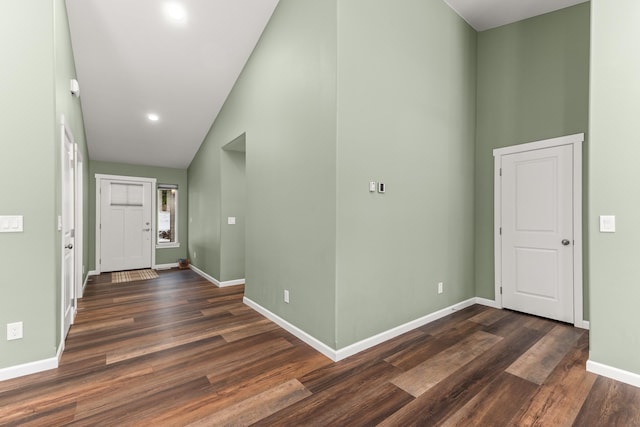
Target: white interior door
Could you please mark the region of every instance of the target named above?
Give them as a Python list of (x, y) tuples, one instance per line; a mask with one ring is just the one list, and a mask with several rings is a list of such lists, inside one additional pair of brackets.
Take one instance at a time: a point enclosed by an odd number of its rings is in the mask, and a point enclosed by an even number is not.
[(74, 267), (75, 257), (75, 252), (74, 248), (75, 240), (75, 188), (74, 165), (74, 155), (75, 149), (72, 134), (65, 124), (63, 119), (62, 128), (62, 145), (61, 168), (62, 192), (62, 207), (61, 228), (62, 236), (62, 311), (63, 316), (62, 323), (63, 329), (62, 334), (64, 340), (72, 323), (76, 311), (75, 276), (76, 272)]
[(152, 248), (152, 186), (150, 182), (134, 181), (125, 181), (100, 179), (100, 222), (99, 226), (100, 236), (100, 268), (102, 272), (150, 268), (152, 264), (151, 252)]
[(504, 307), (566, 322), (574, 323), (573, 266), (574, 238), (573, 233), (573, 150), (571, 145), (560, 146), (506, 155), (501, 157), (502, 179), (502, 209), (502, 301)]

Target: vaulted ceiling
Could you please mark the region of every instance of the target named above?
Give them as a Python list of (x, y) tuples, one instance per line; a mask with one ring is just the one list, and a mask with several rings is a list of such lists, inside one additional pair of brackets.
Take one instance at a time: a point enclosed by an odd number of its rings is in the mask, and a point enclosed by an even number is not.
[[(280, 0), (66, 0), (90, 158), (101, 161), (180, 168), (187, 168), (218, 114)], [(484, 30), (580, 3), (586, 0), (444, 0), (477, 31)]]

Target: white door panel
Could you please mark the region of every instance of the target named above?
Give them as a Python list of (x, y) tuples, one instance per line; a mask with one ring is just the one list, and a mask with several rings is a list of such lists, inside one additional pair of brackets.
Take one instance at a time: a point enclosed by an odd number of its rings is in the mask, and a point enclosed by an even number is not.
[(62, 143), (61, 170), (62, 192), (62, 210), (61, 214), (62, 224), (62, 295), (62, 337), (64, 341), (74, 318), (76, 310), (75, 277), (75, 266), (74, 261), (76, 256), (74, 248), (76, 199), (75, 194), (74, 159), (75, 148), (71, 132), (66, 126), (63, 119), (62, 127)]
[(150, 182), (138, 182), (134, 181), (126, 182), (102, 179), (100, 185), (100, 212), (101, 223), (100, 228), (101, 236), (100, 240), (101, 266), (102, 272), (147, 268), (151, 268), (152, 234), (152, 186)]
[(502, 271), (503, 303), (504, 307), (567, 322), (573, 322), (573, 158), (572, 145), (561, 146), (506, 155), (502, 156)]

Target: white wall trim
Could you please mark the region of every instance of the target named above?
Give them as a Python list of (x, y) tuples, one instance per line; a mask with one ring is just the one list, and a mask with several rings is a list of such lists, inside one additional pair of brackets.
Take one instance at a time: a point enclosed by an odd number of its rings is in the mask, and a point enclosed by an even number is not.
[(180, 265), (177, 263), (169, 263), (165, 264), (162, 264), (154, 265), (152, 268), (156, 270), (165, 270), (175, 268), (176, 268)]
[(479, 297), (475, 297), (475, 302), (480, 305), (486, 306), (498, 309), (502, 309), (502, 307), (494, 300), (487, 299)]
[(476, 303), (476, 297), (437, 311), (360, 341), (338, 350), (333, 349), (314, 337), (292, 324), (246, 297), (244, 297), (243, 302), (250, 307), (309, 345), (335, 362), (339, 361), (410, 331), (460, 310), (471, 306)]
[(337, 361), (337, 356), (336, 351), (299, 328), (278, 316), (245, 296), (243, 299), (244, 304), (245, 304), (264, 316), (292, 334), (306, 343), (333, 361)]
[(227, 287), (232, 286), (241, 285), (245, 284), (246, 280), (244, 278), (242, 279), (233, 280), (221, 282), (220, 283), (219, 287)]
[(84, 290), (85, 290), (88, 283), (88, 282), (90, 275), (91, 274), (87, 274), (87, 276), (85, 278), (84, 282), (82, 286), (83, 293), (84, 295)]
[(95, 270), (91, 270), (87, 273), (89, 277), (90, 276), (98, 276), (101, 274), (97, 271)]
[(20, 377), (36, 373), (58, 368), (59, 364), (59, 358), (61, 354), (60, 348), (64, 348), (61, 346), (58, 351), (60, 355), (46, 359), (5, 368), (0, 369), (0, 381), (2, 381)]
[(586, 320), (581, 321), (583, 322), (578, 322), (575, 326), (582, 329), (590, 330), (590, 322)]
[(587, 329), (585, 325), (583, 309), (583, 277), (582, 270), (583, 266), (582, 205), (582, 144), (584, 140), (584, 133), (580, 133), (501, 148), (493, 149), (494, 161), (494, 274), (494, 289), (497, 308), (503, 308), (501, 291), (502, 253), (502, 242), (499, 230), (502, 224), (501, 211), (502, 202), (501, 197), (501, 178), (500, 174), (501, 162), (501, 157), (505, 155), (566, 145), (573, 145), (573, 192), (574, 196), (573, 205), (573, 238), (574, 242), (573, 261), (574, 326)]
[(223, 288), (221, 287), (226, 287), (245, 284), (245, 279), (240, 279), (228, 281), (221, 282), (198, 268), (192, 264), (189, 265), (190, 269), (202, 277), (214, 284), (218, 287)]
[(343, 348), (336, 351), (336, 356), (335, 361), (341, 360), (396, 337), (410, 331), (444, 317), (456, 311), (462, 310), (475, 304), (477, 299), (472, 298), (471, 299), (458, 303), (409, 322), (360, 341)]
[(609, 378), (640, 388), (640, 375), (635, 373), (630, 372), (589, 360), (588, 359), (586, 366), (587, 371)]

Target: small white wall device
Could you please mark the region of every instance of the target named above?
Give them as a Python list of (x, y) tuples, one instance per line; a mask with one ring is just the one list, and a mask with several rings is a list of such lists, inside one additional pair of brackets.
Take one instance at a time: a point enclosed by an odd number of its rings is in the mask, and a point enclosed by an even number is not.
[(73, 96), (78, 97), (79, 97), (80, 90), (78, 81), (75, 79), (71, 79), (70, 82), (70, 91)]

